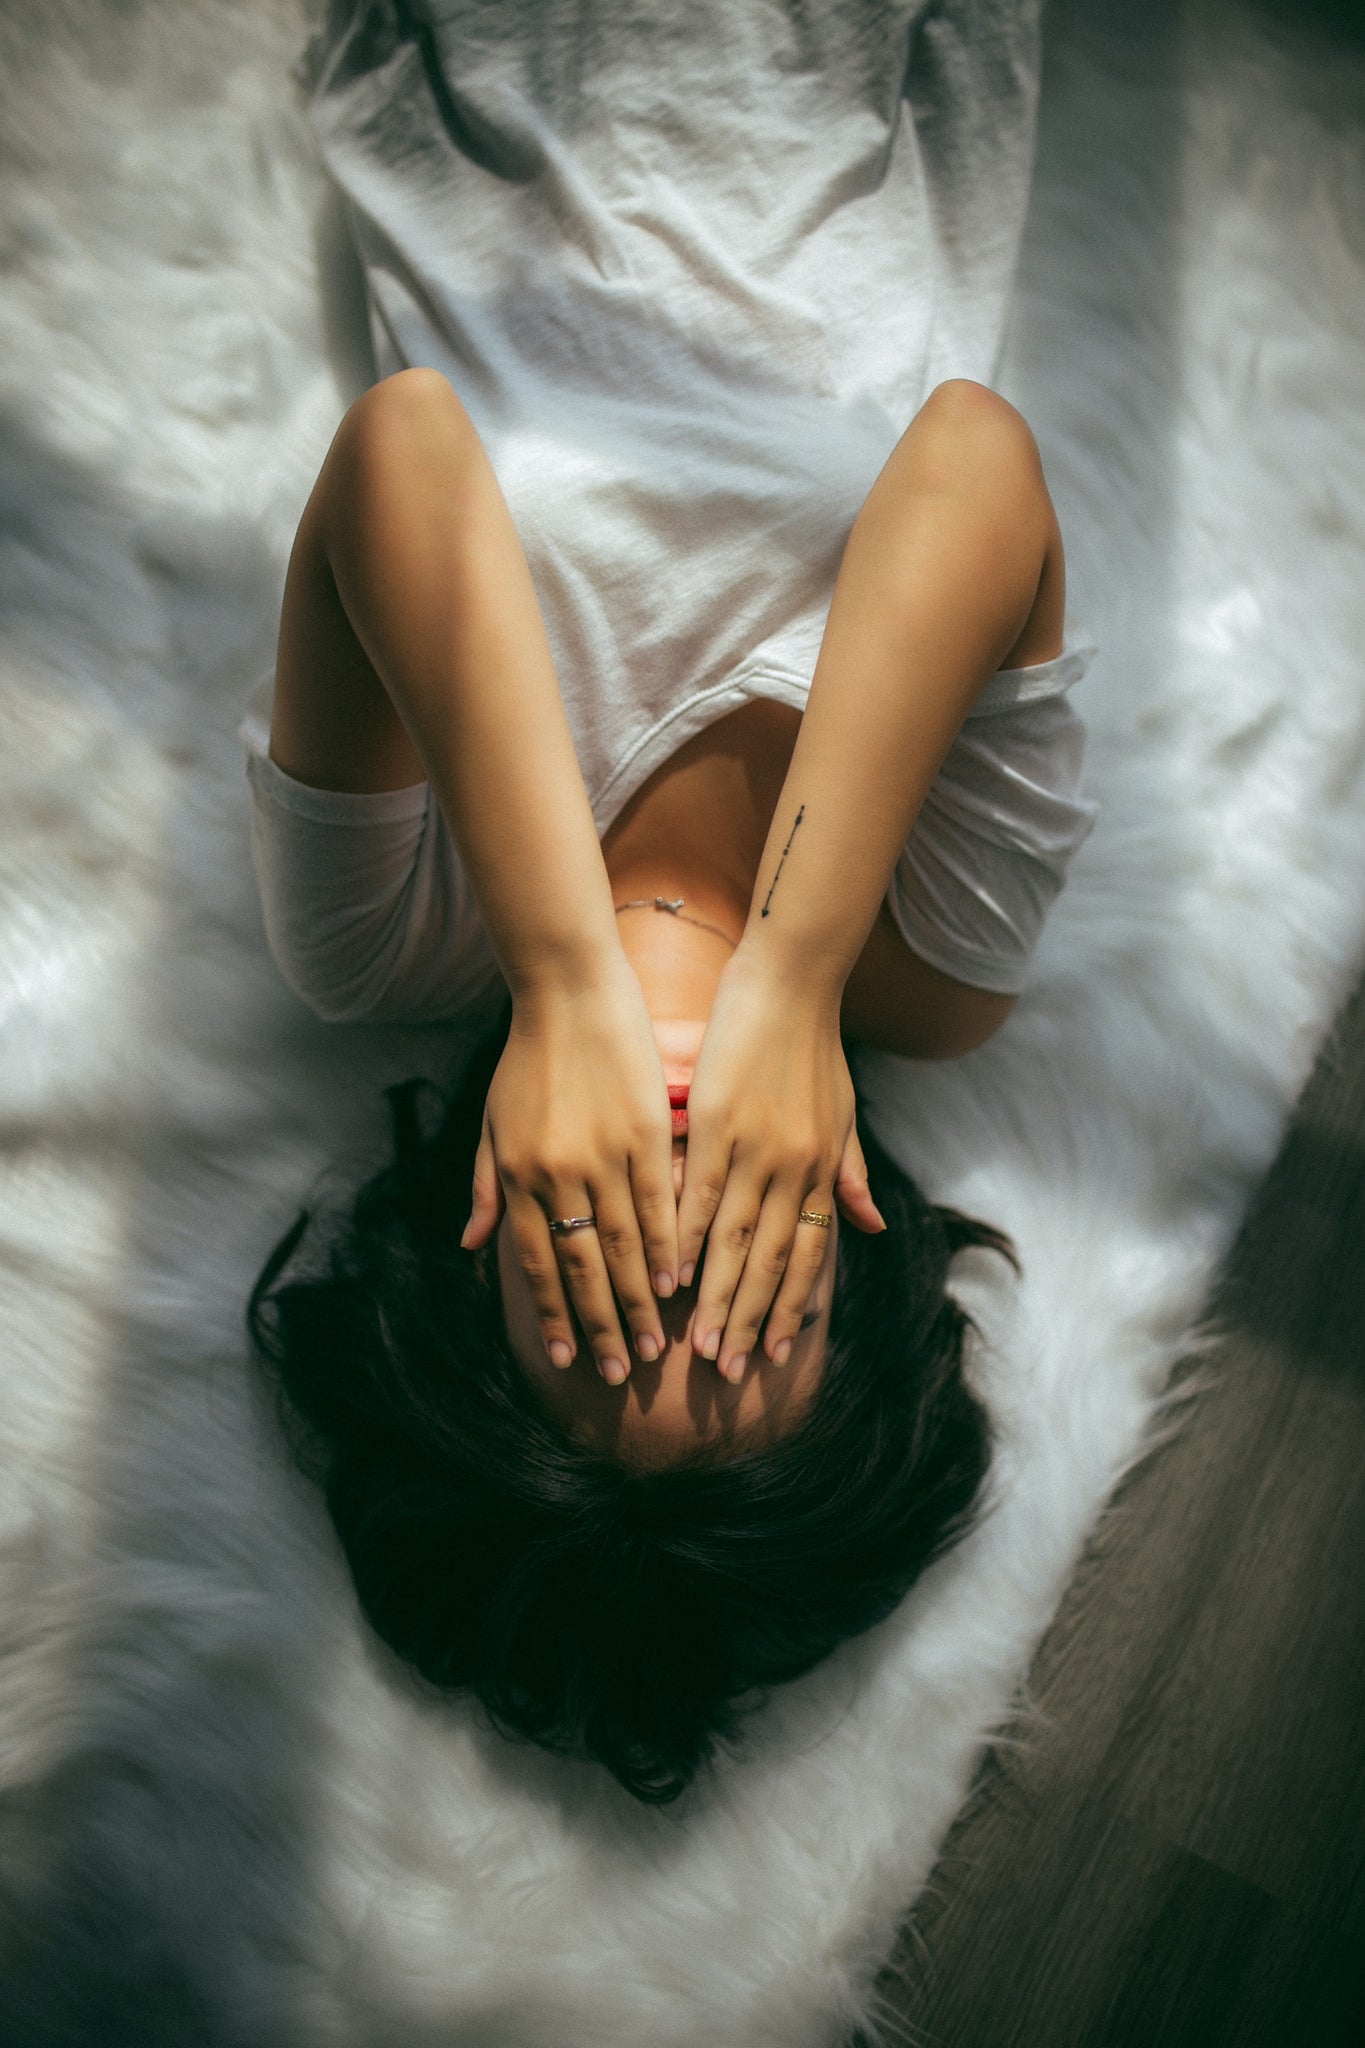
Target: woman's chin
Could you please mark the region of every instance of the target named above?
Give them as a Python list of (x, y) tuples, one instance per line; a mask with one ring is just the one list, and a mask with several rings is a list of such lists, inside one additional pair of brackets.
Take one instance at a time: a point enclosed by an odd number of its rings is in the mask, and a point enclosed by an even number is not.
[(690, 1084), (706, 1026), (705, 1020), (653, 1017), (652, 1024), (667, 1082), (671, 1087)]

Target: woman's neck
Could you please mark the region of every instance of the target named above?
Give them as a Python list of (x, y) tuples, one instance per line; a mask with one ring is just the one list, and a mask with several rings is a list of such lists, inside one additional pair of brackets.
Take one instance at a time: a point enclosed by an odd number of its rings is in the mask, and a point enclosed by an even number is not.
[[(659, 860), (612, 873), (613, 903), (633, 906), (618, 913), (617, 926), (621, 945), (640, 982), (652, 1018), (704, 1022), (709, 1015), (721, 973), (731, 957), (747, 920), (748, 905), (736, 887), (710, 876), (680, 873), (677, 864)], [(656, 896), (673, 903), (682, 898), (682, 916), (654, 908)]]

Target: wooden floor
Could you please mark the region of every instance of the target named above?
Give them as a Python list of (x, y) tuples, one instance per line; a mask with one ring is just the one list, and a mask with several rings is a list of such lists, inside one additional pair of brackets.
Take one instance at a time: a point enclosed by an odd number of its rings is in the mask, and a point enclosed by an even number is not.
[(1221, 1383), (1199, 1396), (1180, 1435), (1129, 1478), (1037, 1657), (1029, 1689), (1049, 1721), (1025, 1751), (990, 1759), (882, 1987), (907, 2039), (944, 2048), (1355, 2048), (1365, 2043), (1365, 982), (1327, 1047), (1219, 1292), (1226, 1336), (1210, 1361)]

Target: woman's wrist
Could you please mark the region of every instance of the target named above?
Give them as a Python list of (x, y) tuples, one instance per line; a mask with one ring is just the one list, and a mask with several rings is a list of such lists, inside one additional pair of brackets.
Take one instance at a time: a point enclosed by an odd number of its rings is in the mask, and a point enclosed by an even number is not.
[(529, 945), (504, 973), (516, 1014), (528, 1016), (619, 990), (628, 983), (638, 992), (638, 984), (620, 942), (615, 920), (607, 928), (594, 932), (585, 931)]
[(748, 929), (723, 973), (723, 980), (745, 982), (771, 994), (787, 1014), (794, 1010), (813, 1015), (827, 1014), (837, 1028), (844, 986), (850, 967), (834, 952), (763, 932), (755, 936)]
[[(845, 985), (866, 939), (856, 899), (869, 878), (822, 875), (813, 883), (790, 856), (806, 851), (796, 846), (796, 829), (780, 847), (773, 825), (737, 956), (774, 984), (804, 996), (812, 1005), (839, 1008)], [(804, 821), (808, 807), (803, 803), (797, 808), (796, 823)]]

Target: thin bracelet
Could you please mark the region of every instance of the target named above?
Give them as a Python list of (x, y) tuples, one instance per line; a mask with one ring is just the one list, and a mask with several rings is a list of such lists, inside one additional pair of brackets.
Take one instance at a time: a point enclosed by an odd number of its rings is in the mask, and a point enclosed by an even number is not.
[(648, 899), (633, 899), (613, 907), (616, 913), (638, 907), (650, 907), (670, 914), (721, 937), (734, 949), (740, 943), (718, 927), (694, 916), (685, 915), (682, 907), (686, 900), (682, 897), (671, 899), (656, 895)]

